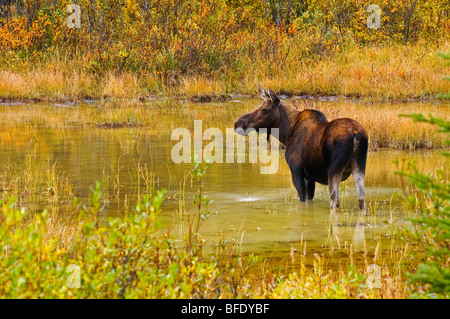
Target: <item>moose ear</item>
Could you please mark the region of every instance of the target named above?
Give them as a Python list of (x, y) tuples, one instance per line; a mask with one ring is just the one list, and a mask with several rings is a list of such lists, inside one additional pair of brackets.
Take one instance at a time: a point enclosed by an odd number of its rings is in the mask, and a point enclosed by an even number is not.
[(269, 98), (269, 94), (268, 96), (267, 91), (258, 84), (257, 83), (258, 91), (262, 99), (266, 100)]
[(280, 99), (270, 88), (268, 92), (270, 100), (277, 106), (278, 106), (280, 102)]

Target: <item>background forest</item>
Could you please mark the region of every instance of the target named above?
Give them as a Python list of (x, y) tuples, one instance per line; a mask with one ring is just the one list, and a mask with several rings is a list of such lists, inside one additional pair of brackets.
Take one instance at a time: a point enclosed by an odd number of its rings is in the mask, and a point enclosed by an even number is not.
[[(125, 97), (140, 97), (153, 95), (219, 96), (232, 93), (254, 94), (256, 81), (284, 94), (336, 94), (382, 98), (426, 97), (445, 91), (441, 78), (445, 73), (436, 51), (448, 51), (450, 2), (443, 0), (436, 1), (414, 0), (384, 1), (362, 0), (243, 0), (164, 0), (158, 1), (136, 0), (79, 0), (61, 1), (29, 0), (1, 0), (0, 5), (0, 76), (4, 79), (0, 85), (0, 98), (30, 98), (58, 100), (108, 96)], [(366, 12), (372, 2), (380, 7), (380, 28), (368, 28), (373, 11)], [(70, 4), (78, 4), (80, 28), (67, 26), (76, 20), (75, 11), (67, 9)]]

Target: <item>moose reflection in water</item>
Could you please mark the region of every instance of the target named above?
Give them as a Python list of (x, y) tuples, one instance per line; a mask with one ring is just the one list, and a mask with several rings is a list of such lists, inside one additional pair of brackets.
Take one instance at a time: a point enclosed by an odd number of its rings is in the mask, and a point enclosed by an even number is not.
[(345, 180), (353, 173), (360, 209), (365, 209), (364, 194), (364, 183), (366, 163), (368, 148), (368, 135), (362, 126), (354, 120), (346, 118), (336, 119), (330, 122), (326, 118), (324, 114), (316, 110), (307, 109), (299, 111), (289, 106), (283, 101), (271, 90), (266, 90), (258, 84), (258, 90), (264, 102), (256, 109), (238, 118), (235, 123), (235, 133), (247, 136), (251, 128), (257, 131), (261, 129), (267, 129), (267, 134), (270, 134), (270, 128), (279, 128), (279, 141), (285, 145), (285, 157), (291, 172), (293, 182), (299, 195), (300, 201), (313, 200), (316, 182), (329, 186), (330, 202), (330, 209), (339, 208), (338, 186), (340, 182)]

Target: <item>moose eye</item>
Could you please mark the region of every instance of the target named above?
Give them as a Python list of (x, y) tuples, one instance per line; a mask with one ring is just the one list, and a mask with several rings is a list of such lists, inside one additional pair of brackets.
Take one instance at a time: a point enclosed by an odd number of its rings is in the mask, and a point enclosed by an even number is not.
[(263, 110), (262, 108), (262, 113), (266, 114), (267, 112), (268, 114), (269, 109), (268, 108), (264, 108)]

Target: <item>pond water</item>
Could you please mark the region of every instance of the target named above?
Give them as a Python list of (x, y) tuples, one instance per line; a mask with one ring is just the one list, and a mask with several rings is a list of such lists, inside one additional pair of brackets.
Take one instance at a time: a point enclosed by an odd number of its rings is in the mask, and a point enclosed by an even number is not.
[[(164, 226), (173, 228), (172, 233), (177, 236), (183, 231), (180, 221), (180, 207), (183, 212), (196, 212), (192, 202), (198, 186), (190, 174), (193, 164), (174, 163), (170, 152), (179, 141), (170, 139), (174, 129), (183, 127), (194, 133), (194, 120), (203, 120), (203, 131), (211, 127), (219, 128), (226, 140), (226, 128), (232, 128), (235, 119), (258, 105), (259, 101), (248, 99), (242, 101), (198, 104), (166, 101), (146, 102), (136, 109), (110, 108), (99, 107), (99, 103), (65, 104), (38, 104), (0, 105), (0, 170), (4, 171), (11, 167), (23, 167), (25, 173), (27, 165), (37, 168), (40, 162), (47, 168), (56, 163), (57, 173), (68, 177), (80, 202), (88, 202), (90, 187), (97, 181), (101, 181), (105, 188), (104, 217), (123, 214), (126, 206), (133, 207), (137, 196), (144, 194), (148, 188), (142, 176), (149, 172), (157, 189), (167, 188), (167, 196), (161, 216)], [(347, 255), (350, 244), (357, 250), (362, 250), (366, 241), (366, 247), (373, 250), (379, 236), (387, 247), (392, 244), (390, 237), (392, 230), (403, 223), (404, 209), (394, 194), (403, 192), (401, 178), (393, 173), (400, 168), (393, 161), (414, 160), (420, 169), (431, 171), (442, 165), (443, 160), (438, 151), (403, 151), (379, 150), (368, 154), (366, 181), (366, 216), (358, 212), (356, 193), (352, 177), (340, 186), (341, 209), (330, 215), (327, 186), (317, 185), (315, 200), (301, 204), (291, 182), (291, 176), (282, 151), (279, 155), (279, 166), (275, 174), (261, 174), (259, 163), (212, 163), (205, 174), (203, 192), (213, 201), (209, 206), (211, 214), (201, 227), (201, 234), (212, 244), (224, 239), (241, 243), (243, 251), (279, 259), (289, 259), (291, 251), (302, 251), (306, 241), (308, 252), (320, 252), (333, 247), (335, 261)], [(135, 122), (143, 126), (106, 129), (94, 125), (113, 121), (120, 122)], [(46, 206), (36, 199), (22, 202), (35, 210)], [(61, 201), (58, 205), (68, 205)]]

